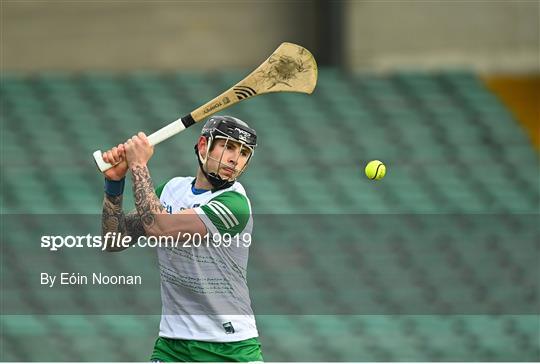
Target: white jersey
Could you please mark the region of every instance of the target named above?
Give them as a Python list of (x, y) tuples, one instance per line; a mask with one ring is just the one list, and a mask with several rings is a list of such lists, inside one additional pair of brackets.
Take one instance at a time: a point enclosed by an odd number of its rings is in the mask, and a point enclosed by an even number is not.
[[(176, 177), (158, 188), (156, 192), (168, 213), (177, 213), (184, 209), (193, 208), (206, 226), (210, 236), (214, 237), (214, 245), (203, 241), (200, 247), (194, 247), (192, 241), (191, 247), (161, 247), (157, 249), (160, 269), (161, 285), (162, 313), (159, 336), (169, 338), (219, 342), (235, 342), (259, 336), (251, 306), (246, 276), (249, 248), (253, 223), (250, 203), (241, 184), (236, 181), (231, 187), (215, 192), (197, 190), (193, 188), (194, 177)], [(225, 242), (229, 240), (234, 237), (230, 246), (225, 247)]]

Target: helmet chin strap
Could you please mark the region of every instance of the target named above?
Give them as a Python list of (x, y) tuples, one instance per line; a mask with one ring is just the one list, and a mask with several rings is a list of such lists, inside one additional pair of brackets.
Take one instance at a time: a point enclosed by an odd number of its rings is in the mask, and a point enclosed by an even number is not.
[(207, 173), (204, 167), (206, 163), (207, 158), (206, 157), (204, 163), (200, 154), (198, 150), (198, 145), (196, 144), (194, 148), (197, 158), (199, 166), (203, 174), (213, 187), (212, 191), (214, 192), (223, 189), (230, 187), (234, 184), (235, 180), (231, 181), (225, 180), (218, 175), (214, 173)]

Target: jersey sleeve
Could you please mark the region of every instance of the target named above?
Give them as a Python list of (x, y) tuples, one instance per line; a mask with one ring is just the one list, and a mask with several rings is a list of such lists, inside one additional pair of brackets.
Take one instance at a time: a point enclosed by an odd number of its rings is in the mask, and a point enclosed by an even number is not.
[(249, 203), (246, 196), (234, 191), (230, 191), (221, 194), (208, 202), (208, 203), (200, 207), (204, 215), (215, 228), (215, 229), (207, 225), (210, 231), (217, 229), (220, 234), (224, 234), (227, 233), (233, 236), (243, 231), (249, 221), (250, 213)]

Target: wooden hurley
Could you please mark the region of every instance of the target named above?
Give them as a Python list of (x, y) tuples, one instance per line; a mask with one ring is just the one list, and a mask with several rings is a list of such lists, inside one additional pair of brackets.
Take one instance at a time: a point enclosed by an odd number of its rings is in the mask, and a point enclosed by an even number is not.
[[(194, 110), (189, 114), (171, 123), (148, 136), (149, 144), (155, 145), (181, 132), (190, 126), (205, 119), (214, 114), (237, 103), (256, 96), (276, 92), (294, 92), (311, 94), (316, 86), (318, 71), (316, 62), (313, 56), (307, 49), (292, 43), (284, 42), (271, 54), (269, 58), (250, 74), (228, 90)], [(92, 153), (96, 164), (102, 173), (113, 166), (102, 159), (102, 152), (99, 150)]]

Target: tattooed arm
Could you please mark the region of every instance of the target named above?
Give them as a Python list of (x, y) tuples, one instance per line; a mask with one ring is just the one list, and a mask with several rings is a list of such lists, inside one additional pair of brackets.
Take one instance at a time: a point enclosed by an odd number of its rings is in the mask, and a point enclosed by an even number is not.
[(207, 232), (206, 227), (193, 209), (183, 210), (180, 214), (169, 215), (161, 204), (155, 192), (147, 165), (136, 165), (131, 167), (133, 182), (133, 188), (135, 199), (135, 206), (145, 231), (147, 235), (156, 236), (169, 236), (178, 237), (178, 233), (182, 233), (180, 239), (188, 239), (189, 235), (198, 234), (203, 237)]
[(136, 210), (133, 211), (125, 215), (122, 209), (122, 196), (110, 196), (105, 194), (103, 205), (101, 226), (102, 224), (102, 234), (106, 247), (106, 251), (113, 252), (125, 250), (126, 246), (113, 246), (113, 239), (105, 239), (107, 233), (120, 233), (124, 236), (128, 235), (131, 236), (130, 246), (134, 244), (140, 236), (145, 235), (145, 231), (140, 218)]
[(156, 194), (155, 195), (153, 184), (148, 169), (146, 165), (136, 165), (131, 168), (133, 183), (133, 191), (135, 198), (135, 205), (143, 226), (146, 231), (150, 233), (155, 226), (156, 215), (161, 214), (166, 214), (166, 211), (160, 202)]
[(153, 148), (149, 143), (146, 137), (143, 133), (139, 133), (124, 144), (126, 152), (126, 158), (132, 174), (135, 205), (146, 234), (150, 236), (169, 236), (178, 237), (178, 233), (182, 233), (182, 238), (188, 239), (190, 234), (199, 234), (202, 236), (207, 233), (206, 227), (193, 209), (184, 210), (180, 213), (171, 215), (167, 214), (154, 191), (154, 189), (147, 164), (153, 153)]
[[(120, 190), (120, 195), (113, 196), (106, 193), (103, 201), (102, 216), (102, 235), (107, 251), (121, 251), (127, 247), (111, 245), (114, 241), (111, 236), (107, 236), (107, 233), (117, 233), (121, 233), (123, 237), (127, 235), (131, 236), (131, 245), (135, 243), (140, 236), (144, 234), (144, 229), (136, 210), (126, 215), (125, 216), (122, 207), (122, 195)], [(118, 183), (123, 180), (128, 170), (128, 166), (125, 157), (125, 149), (123, 143), (104, 153), (102, 158), (107, 162), (115, 165), (104, 173), (107, 180), (112, 181), (117, 181), (111, 183)]]

